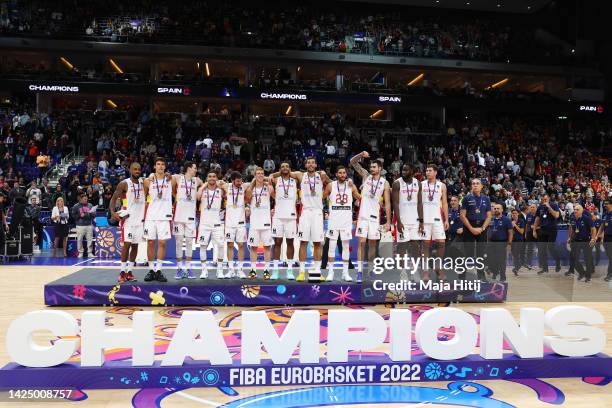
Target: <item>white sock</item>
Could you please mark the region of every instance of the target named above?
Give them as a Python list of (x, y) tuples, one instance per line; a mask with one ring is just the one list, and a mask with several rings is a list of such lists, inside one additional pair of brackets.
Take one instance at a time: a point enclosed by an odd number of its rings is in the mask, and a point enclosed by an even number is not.
[(300, 261), (299, 264), (299, 268), (300, 272), (305, 272), (305, 263), (307, 262), (303, 261), (305, 262)]
[(180, 259), (177, 259), (177, 267), (182, 269), (183, 267), (183, 261), (182, 259), (178, 260)]
[(276, 270), (280, 267), (280, 262), (281, 264), (280, 260), (275, 260), (271, 261), (271, 267)]
[(357, 261), (357, 266), (358, 272), (362, 272), (363, 270), (363, 261)]
[(127, 272), (132, 272), (133, 266), (134, 266), (134, 262), (127, 262)]
[(343, 274), (347, 274), (349, 269), (349, 262), (343, 260), (342, 263), (343, 270)]
[(161, 270), (163, 265), (163, 260), (158, 259), (157, 262), (157, 269), (155, 270)]
[(126, 270), (127, 262), (121, 262), (120, 270), (121, 272), (125, 272)]
[(207, 255), (206, 248), (203, 248), (201, 245), (200, 247), (200, 256), (201, 268), (202, 270), (206, 270), (207, 268)]
[(319, 261), (317, 261), (315, 259), (314, 263), (314, 267), (315, 271), (320, 271), (321, 263), (320, 259)]
[(150, 261), (148, 261), (150, 269), (155, 270), (156, 270), (156, 261), (152, 260)]
[(187, 260), (189, 261), (186, 261), (186, 269), (191, 269), (191, 260)]

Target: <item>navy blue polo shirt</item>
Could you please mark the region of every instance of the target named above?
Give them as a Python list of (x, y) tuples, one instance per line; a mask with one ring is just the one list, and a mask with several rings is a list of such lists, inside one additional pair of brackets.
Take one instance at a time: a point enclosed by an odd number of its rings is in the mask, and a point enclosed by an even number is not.
[[(516, 229), (514, 229), (514, 236), (513, 241), (524, 241), (524, 234), (522, 234)], [(526, 222), (524, 218), (520, 216), (519, 216), (516, 222), (516, 225), (521, 228), (525, 228)]]
[(489, 197), (481, 193), (478, 197), (469, 192), (464, 198), (461, 205), (461, 209), (465, 209), (467, 218), (470, 222), (477, 221), (485, 221), (488, 211), (491, 211), (491, 203)]
[(612, 236), (612, 211), (608, 212), (606, 212), (603, 217), (604, 227), (604, 235), (608, 236)]
[(531, 214), (527, 214), (525, 217), (525, 224), (526, 232), (525, 230), (526, 236), (529, 236), (533, 230), (532, 227), (535, 220), (535, 215)]
[(601, 225), (602, 225), (603, 221), (601, 218), (599, 218), (593, 221), (593, 223), (594, 227), (598, 230)]
[(590, 241), (591, 237), (591, 228), (594, 226), (591, 214), (586, 211), (584, 211), (581, 217), (576, 219), (575, 227), (574, 232), (574, 240), (581, 242)]
[(508, 242), (508, 230), (513, 229), (511, 219), (506, 216), (502, 216), (498, 218), (493, 217), (489, 226), (489, 237), (490, 241), (501, 241)]
[(463, 228), (463, 224), (460, 218), (460, 210), (458, 207), (455, 211), (451, 208), (449, 211), (448, 222), (449, 220), (449, 230), (448, 230), (450, 234), (456, 234), (459, 228)]
[[(536, 216), (540, 218), (540, 227), (543, 229), (556, 229), (557, 223), (557, 219), (550, 214), (547, 206), (540, 204), (537, 209)], [(555, 203), (551, 201), (550, 206), (555, 212), (560, 212), (559, 206)]]

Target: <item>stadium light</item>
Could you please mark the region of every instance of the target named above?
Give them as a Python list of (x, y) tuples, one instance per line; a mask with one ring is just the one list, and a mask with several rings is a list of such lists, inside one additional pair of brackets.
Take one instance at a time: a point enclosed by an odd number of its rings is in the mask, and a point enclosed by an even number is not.
[(491, 89), (495, 89), (504, 85), (509, 81), (509, 78), (505, 78), (497, 82), (486, 88), (485, 88), (486, 90)]
[(385, 110), (380, 109), (378, 110), (372, 114), (370, 116), (371, 119), (373, 119), (381, 115), (384, 111)]
[(61, 57), (60, 56), (60, 60), (68, 69), (72, 70), (74, 67), (75, 66), (66, 59), (67, 58)]
[(292, 105), (289, 105), (285, 113), (285, 115), (289, 115), (291, 113), (292, 109)]
[(210, 74), (210, 70), (208, 62), (205, 63), (206, 74), (209, 78)]
[(422, 73), (420, 74), (411, 80), (408, 84), (408, 86), (412, 86), (414, 85), (424, 78), (424, 73)]
[(111, 65), (113, 68), (117, 73), (122, 74), (124, 73), (122, 69), (119, 66), (113, 59), (109, 58), (109, 61)]
[(114, 109), (117, 108), (118, 105), (113, 101), (111, 99), (107, 99), (106, 101), (109, 106)]

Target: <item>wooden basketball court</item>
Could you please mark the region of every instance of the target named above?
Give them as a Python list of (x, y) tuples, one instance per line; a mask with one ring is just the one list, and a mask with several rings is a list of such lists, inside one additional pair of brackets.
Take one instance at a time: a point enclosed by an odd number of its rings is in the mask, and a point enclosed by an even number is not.
[[(55, 402), (53, 406), (124, 407), (131, 405), (140, 407), (161, 406), (165, 407), (218, 406), (234, 402), (233, 406), (267, 406), (271, 407), (292, 406), (352, 406), (350, 395), (365, 395), (371, 403), (358, 405), (362, 407), (379, 406), (391, 407), (445, 406), (445, 391), (461, 398), (464, 406), (537, 407), (560, 405), (571, 407), (600, 407), (612, 405), (612, 385), (603, 379), (541, 379), (514, 381), (481, 381), (469, 384), (452, 384), (448, 382), (406, 383), (378, 386), (372, 384), (355, 386), (282, 387), (200, 388), (176, 389), (168, 382), (168, 388), (141, 390), (83, 390), (82, 400), (78, 402)], [(599, 310), (606, 318), (605, 330), (608, 336), (605, 352), (612, 355), (612, 287), (603, 281), (603, 267), (599, 266), (592, 282), (585, 284), (552, 272), (545, 276), (538, 276), (533, 272), (524, 272), (515, 278), (509, 270), (510, 290), (506, 306), (516, 317), (521, 306), (532, 306), (546, 309), (568, 302), (584, 305)], [(0, 339), (0, 362), (4, 364), (10, 361), (5, 349), (5, 329), (12, 320), (23, 313), (46, 308), (43, 302), (43, 284), (74, 272), (83, 266), (4, 266), (0, 267), (4, 281), (0, 309), (0, 324), (4, 329)], [(167, 341), (180, 316), (182, 310), (199, 308), (151, 307), (156, 313), (157, 341)], [(131, 325), (130, 314), (143, 308), (137, 307), (107, 307), (108, 325), (118, 326)], [(232, 330), (240, 327), (240, 317), (233, 318), (240, 308), (219, 307), (201, 308), (214, 309), (223, 330)], [(461, 304), (456, 306), (476, 315), (482, 307), (495, 307), (501, 305)], [(61, 307), (60, 310), (79, 315), (85, 310), (100, 310), (100, 307), (91, 308)], [(293, 308), (267, 307), (271, 320), (282, 311)], [(367, 306), (383, 315), (389, 313), (388, 306)], [(43, 343), (53, 340), (50, 336), (39, 335), (37, 341)], [(19, 406), (40, 406), (40, 403), (27, 403), (18, 402)], [(109, 274), (116, 275), (116, 267), (108, 267)], [(0, 406), (16, 406), (15, 403), (0, 402)], [(251, 396), (260, 396), (242, 403), (242, 399)], [(421, 307), (412, 305), (398, 305), (397, 307)], [(411, 402), (405, 403), (407, 394)], [(526, 302), (527, 296), (534, 301)], [(458, 386), (458, 391), (449, 391)], [(427, 305), (434, 308), (440, 305)]]

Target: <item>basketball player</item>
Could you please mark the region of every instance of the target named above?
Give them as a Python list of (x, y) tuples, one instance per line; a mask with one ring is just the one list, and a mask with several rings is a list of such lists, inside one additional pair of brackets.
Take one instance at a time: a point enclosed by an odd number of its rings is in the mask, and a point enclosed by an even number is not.
[[(166, 252), (166, 240), (171, 239), (172, 203), (172, 193), (175, 180), (165, 175), (166, 163), (163, 158), (158, 157), (155, 161), (155, 172), (149, 178), (145, 179), (143, 187), (148, 200), (145, 216), (144, 229), (144, 236), (147, 241), (147, 256), (150, 269), (148, 273), (145, 277), (145, 282), (156, 280), (160, 282), (168, 282), (161, 270)], [(157, 240), (157, 261), (155, 261), (155, 244)]]
[[(245, 209), (245, 188), (243, 184), (242, 176), (239, 172), (235, 171), (231, 173), (231, 183), (228, 185), (223, 185), (227, 197), (226, 201), (225, 222), (225, 238), (227, 245), (227, 259), (229, 263), (229, 271), (225, 278), (232, 278), (236, 276), (239, 278), (246, 278), (243, 271), (244, 257), (244, 244), (247, 238), (246, 223), (246, 216), (248, 216), (250, 210)], [(238, 261), (235, 261), (234, 252), (234, 241), (238, 249)]]
[[(424, 231), (424, 253), (427, 258), (431, 251), (431, 245), (434, 240), (437, 245), (437, 257), (444, 260), (445, 244), (446, 237), (445, 232), (449, 227), (447, 193), (446, 185), (437, 179), (437, 166), (434, 164), (428, 164), (426, 170), (426, 180), (421, 182), (421, 193), (423, 205)], [(439, 280), (445, 279), (445, 274), (442, 267), (437, 271)], [(425, 269), (422, 277), (425, 281), (429, 279), (429, 274), (427, 269)]]
[(301, 208), (298, 227), (298, 237), (301, 241), (299, 254), (300, 270), (296, 281), (305, 281), (305, 266), (308, 242), (313, 242), (313, 247), (314, 267), (309, 273), (309, 281), (321, 281), (323, 278), (321, 274), (322, 242), (324, 238), (323, 209), (323, 190), (330, 180), (325, 171), (317, 171), (317, 163), (315, 157), (310, 157), (306, 159), (306, 173), (299, 172), (292, 172), (291, 176), (298, 180), (300, 186)]
[(383, 226), (386, 232), (390, 230), (391, 211), (390, 192), (390, 187), (388, 181), (381, 176), (382, 164), (379, 160), (372, 160), (370, 164), (370, 172), (364, 169), (359, 162), (364, 158), (369, 158), (369, 153), (365, 151), (351, 158), (350, 164), (362, 178), (363, 182), (361, 188), (361, 201), (358, 213), (357, 227), (355, 236), (359, 237), (357, 282), (361, 282), (363, 278), (363, 267), (365, 255), (365, 246), (367, 241), (369, 250), (368, 259), (372, 260), (375, 256), (378, 243), (381, 237), (380, 214), (382, 205), (384, 205), (387, 223)]
[(348, 176), (346, 167), (342, 166), (338, 166), (336, 172), (336, 180), (326, 185), (323, 197), (329, 200), (328, 203), (329, 212), (327, 238), (329, 239), (328, 262), (328, 270), (327, 281), (334, 281), (334, 272), (333, 268), (338, 237), (341, 241), (342, 247), (342, 279), (348, 282), (353, 280), (348, 273), (350, 252), (349, 245), (352, 237), (353, 209), (353, 200), (359, 200), (360, 196), (356, 187), (352, 181), (347, 179)]
[[(201, 274), (199, 279), (205, 279), (208, 277), (207, 258), (207, 248), (211, 240), (216, 249), (218, 259), (216, 275), (217, 280), (225, 277), (222, 269), (224, 226), (221, 217), (222, 206), (225, 195), (225, 190), (218, 185), (218, 180), (217, 173), (211, 171), (208, 173), (206, 183), (201, 186), (198, 192), (198, 198), (200, 201), (200, 213), (198, 231), (198, 241), (200, 248)], [(213, 249), (213, 257), (215, 252)]]
[(297, 226), (296, 220), (297, 216), (296, 203), (297, 205), (298, 183), (297, 179), (291, 177), (290, 163), (284, 162), (280, 164), (280, 171), (271, 175), (271, 179), (274, 186), (275, 197), (275, 203), (274, 214), (272, 220), (272, 235), (275, 242), (274, 247), (272, 280), (279, 278), (279, 267), (281, 256), (281, 249), (283, 238), (286, 240), (286, 252), (288, 263), (286, 277), (289, 281), (294, 279), (293, 270), (292, 270), (294, 255), (294, 239), (296, 234)]
[[(118, 280), (121, 283), (127, 281), (136, 281), (132, 271), (137, 256), (138, 244), (143, 241), (143, 224), (146, 204), (143, 183), (140, 178), (141, 172), (141, 167), (139, 163), (133, 162), (130, 167), (130, 177), (120, 182), (117, 187), (110, 201), (111, 217), (120, 222), (123, 245), (121, 253), (121, 269)], [(122, 209), (119, 213), (115, 212), (117, 199), (126, 199), (125, 205), (122, 205)]]
[[(176, 242), (176, 255), (178, 268), (176, 274), (175, 279), (187, 278), (192, 279), (196, 278), (191, 271), (192, 265), (191, 265), (193, 250), (193, 241), (196, 236), (196, 211), (197, 193), (200, 187), (203, 183), (199, 177), (196, 177), (197, 167), (195, 163), (189, 161), (184, 164), (184, 174), (177, 175), (173, 175), (174, 183), (174, 189), (173, 194), (175, 198), (175, 205), (173, 223), (173, 229)], [(183, 266), (182, 260), (183, 256), (183, 243), (185, 240), (185, 251), (186, 265)]]
[(396, 220), (396, 241), (398, 245), (398, 252), (401, 254), (407, 254), (414, 257), (418, 256), (418, 248), (419, 241), (423, 239), (424, 234), (422, 185), (413, 175), (413, 168), (409, 165), (405, 163), (402, 167), (401, 177), (394, 181), (392, 187), (392, 197), (394, 212)]
[(260, 244), (264, 247), (264, 265), (263, 279), (268, 280), (271, 276), (268, 269), (270, 258), (270, 248), (273, 243), (271, 221), (271, 205), (270, 200), (274, 193), (274, 188), (264, 177), (264, 169), (258, 166), (255, 172), (255, 178), (246, 189), (245, 194), (245, 201), (250, 204), (250, 226), (248, 240), (250, 251), (251, 270), (249, 274), (249, 279), (255, 279), (257, 276), (256, 268), (257, 262), (257, 249)]

